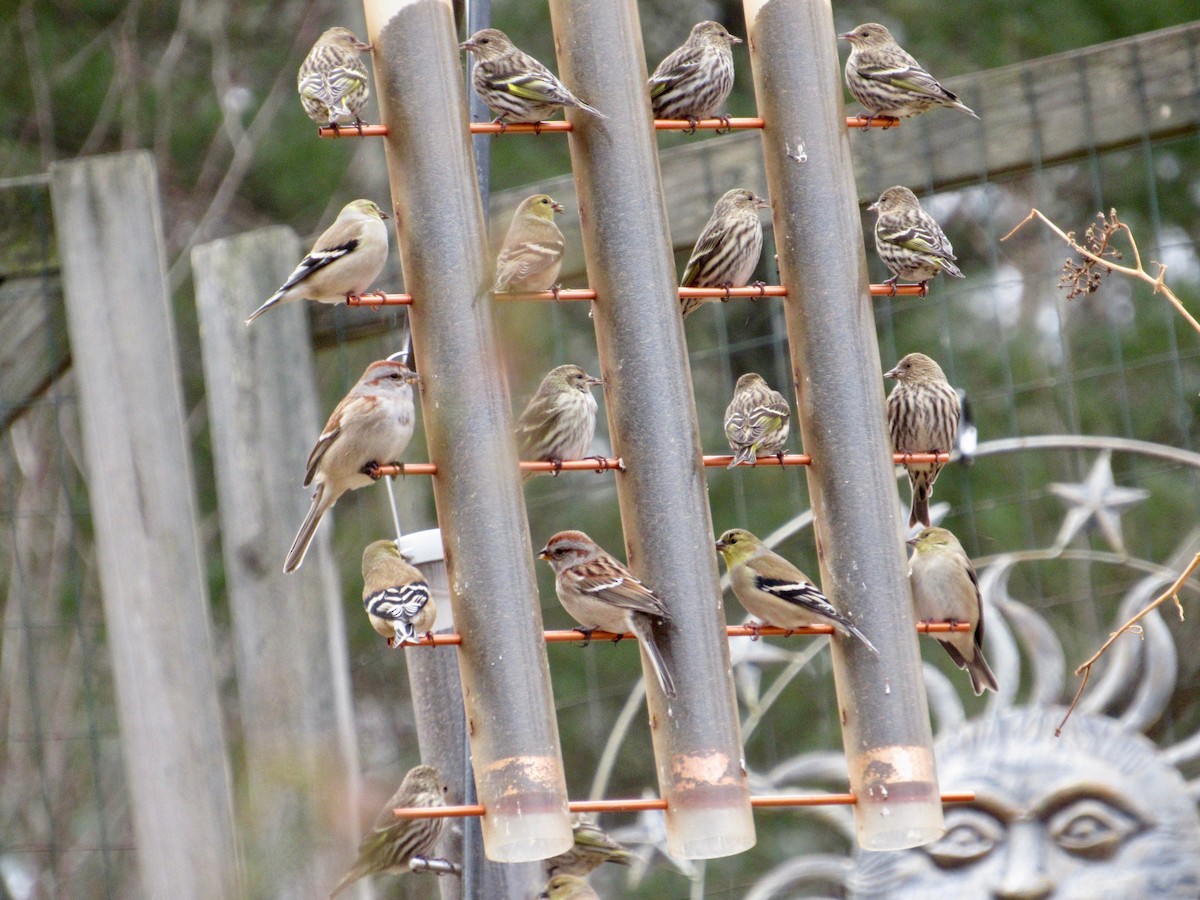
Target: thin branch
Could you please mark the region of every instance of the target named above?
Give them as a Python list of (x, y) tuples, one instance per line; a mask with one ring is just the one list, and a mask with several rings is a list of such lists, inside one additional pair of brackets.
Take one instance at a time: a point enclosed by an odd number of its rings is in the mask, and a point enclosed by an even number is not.
[[(1116, 209), (1111, 209), (1107, 218), (1102, 213), (1098, 215), (1099, 222), (1089, 226), (1087, 230), (1088, 248), (1075, 241), (1074, 233), (1066, 233), (1036, 207), (1001, 240), (1006, 240), (1032, 220), (1041, 220), (1073, 250), (1087, 261), (1081, 264), (1069, 259), (1063, 268), (1064, 274), (1060, 286), (1070, 288), (1068, 300), (1082, 293), (1091, 293), (1099, 287), (1103, 277), (1111, 270), (1151, 285), (1154, 293), (1162, 293), (1199, 334), (1200, 323), (1189, 313), (1176, 295), (1165, 283), (1166, 266), (1158, 261), (1152, 264), (1158, 268), (1154, 276), (1145, 270), (1136, 241), (1129, 227), (1118, 219)], [(1120, 252), (1111, 246), (1111, 237), (1118, 232), (1123, 233), (1131, 248), (1135, 263), (1132, 267), (1115, 264), (1114, 260), (1121, 258)]]
[(1090, 677), (1092, 667), (1120, 636), (1126, 633), (1141, 634), (1139, 623), (1150, 613), (1168, 600), (1173, 600), (1182, 622), (1184, 618), (1183, 609), (1177, 593), (1200, 565), (1200, 553), (1197, 553), (1190, 563), (1176, 579), (1171, 586), (1118, 628), (1095, 653), (1075, 670), (1075, 674), (1082, 677), (1082, 681), (1067, 711), (1055, 732), (1056, 736), (1060, 735), (1063, 728), (1075, 709)]

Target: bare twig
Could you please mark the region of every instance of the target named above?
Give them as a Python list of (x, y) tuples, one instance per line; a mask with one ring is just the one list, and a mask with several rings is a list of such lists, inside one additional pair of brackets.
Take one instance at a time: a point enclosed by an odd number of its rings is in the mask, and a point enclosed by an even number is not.
[(1063, 728), (1075, 709), (1088, 682), (1093, 666), (1121, 635), (1128, 633), (1141, 634), (1140, 622), (1150, 613), (1168, 600), (1174, 600), (1181, 622), (1184, 618), (1184, 612), (1177, 594), (1183, 585), (1200, 565), (1200, 553), (1197, 553), (1189, 564), (1167, 590), (1162, 593), (1118, 628), (1093, 655), (1075, 670), (1075, 674), (1083, 677), (1080, 685), (1063, 719), (1055, 731), (1056, 736), (1060, 735)]
[[(1162, 293), (1196, 331), (1200, 333), (1200, 323), (1189, 313), (1176, 295), (1164, 282), (1167, 266), (1158, 262), (1151, 263), (1157, 268), (1155, 275), (1147, 272), (1143, 265), (1138, 247), (1129, 227), (1118, 219), (1116, 209), (1111, 209), (1107, 217), (1102, 213), (1097, 214), (1098, 221), (1089, 226), (1086, 232), (1086, 247), (1078, 243), (1073, 232), (1064, 232), (1044, 214), (1035, 208), (1001, 240), (1006, 240), (1033, 219), (1041, 220), (1086, 262), (1068, 259), (1063, 268), (1063, 277), (1058, 286), (1069, 289), (1068, 299), (1073, 299), (1081, 293), (1091, 293), (1099, 287), (1104, 276), (1113, 271), (1150, 284), (1155, 294)], [(1120, 231), (1130, 245), (1134, 260), (1134, 267), (1118, 265), (1113, 261), (1122, 258), (1120, 252), (1111, 246), (1111, 238)]]

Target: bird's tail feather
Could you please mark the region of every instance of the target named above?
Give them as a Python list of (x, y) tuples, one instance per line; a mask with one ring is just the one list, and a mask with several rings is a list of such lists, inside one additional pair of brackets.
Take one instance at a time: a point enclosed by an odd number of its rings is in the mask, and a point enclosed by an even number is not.
[(279, 302), (283, 296), (284, 291), (278, 291), (270, 298), (244, 320), (244, 324), (248, 326), (255, 320), (268, 310)]
[(656, 644), (648, 616), (634, 614), (631, 618), (631, 628), (637, 636), (640, 644), (644, 649), (658, 680), (661, 689), (664, 695), (673, 700), (676, 696), (676, 688), (672, 677)]
[(299, 568), (305, 557), (309, 545), (324, 514), (334, 504), (324, 502), (325, 490), (325, 483), (320, 483), (314, 493), (311, 505), (306, 516), (288, 553), (283, 569), (284, 573), (290, 573)]

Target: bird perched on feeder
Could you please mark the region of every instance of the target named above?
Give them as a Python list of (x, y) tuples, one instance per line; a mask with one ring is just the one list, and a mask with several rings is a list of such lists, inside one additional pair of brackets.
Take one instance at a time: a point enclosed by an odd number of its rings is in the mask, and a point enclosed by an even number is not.
[(542, 892), (538, 896), (539, 900), (599, 900), (599, 896), (585, 878), (573, 875), (559, 874), (550, 878)]
[(368, 545), (364, 550), (362, 558), (363, 590), (363, 604), (373, 628), (387, 639), (388, 647), (399, 647), (406, 643), (417, 643), (421, 635), (431, 633), (438, 614), (427, 583), (419, 570), (405, 559), (394, 540), (378, 540)]
[(472, 78), (474, 89), (494, 114), (498, 123), (533, 123), (543, 121), (562, 107), (576, 107), (600, 118), (606, 118), (603, 113), (579, 99), (568, 89), (539, 61), (517, 48), (502, 30), (487, 28), (477, 32), (460, 45), (459, 49), (468, 51), (477, 58)]
[(731, 35), (720, 22), (704, 21), (694, 26), (686, 42), (663, 59), (647, 82), (655, 119), (688, 119), (694, 132), (697, 120), (715, 116), (730, 94), (734, 81), (732, 45), (742, 43), (741, 39)]
[(939, 106), (958, 109), (978, 119), (977, 115), (919, 65), (915, 59), (898, 45), (886, 26), (869, 22), (837, 36), (851, 44), (851, 50), (845, 68), (846, 84), (853, 95), (868, 111), (869, 116), (909, 117)]
[[(763, 229), (758, 210), (770, 207), (768, 201), (749, 190), (740, 188), (727, 191), (715, 204), (713, 212), (697, 240), (680, 281), (680, 287), (715, 287), (730, 288), (746, 286), (757, 265), (763, 245)], [(682, 315), (686, 317), (712, 298), (681, 298)]]
[(324, 32), (307, 55), (298, 72), (297, 88), (306, 114), (316, 123), (337, 129), (339, 125), (351, 122), (361, 128), (360, 114), (369, 96), (369, 88), (366, 68), (360, 58), (361, 53), (372, 49), (370, 44), (360, 41), (345, 27), (333, 27)]
[(738, 378), (732, 400), (726, 410), (724, 423), (725, 433), (734, 455), (728, 469), (743, 464), (754, 465), (758, 455), (781, 455), (789, 433), (790, 406), (783, 395), (772, 389), (758, 373), (747, 373)]
[(916, 617), (923, 622), (968, 622), (972, 627), (970, 632), (952, 632), (934, 635), (958, 667), (968, 672), (975, 695), (981, 695), (984, 690), (998, 691), (998, 684), (984, 656), (982, 647), (984, 635), (982, 598), (975, 569), (958, 539), (949, 530), (939, 527), (927, 527), (907, 543), (915, 549), (910, 561), (910, 581)]
[(842, 634), (855, 637), (874, 653), (879, 652), (860, 630), (831, 604), (821, 590), (802, 572), (786, 559), (771, 550), (758, 537), (743, 529), (730, 529), (723, 533), (716, 543), (716, 550), (724, 559), (735, 596), (747, 611), (761, 620), (763, 624), (789, 629), (812, 625), (829, 625)]
[(564, 531), (553, 535), (539, 553), (539, 558), (548, 561), (556, 576), (556, 593), (564, 609), (582, 626), (580, 630), (587, 634), (598, 629), (620, 635), (628, 631), (636, 635), (656, 675), (663, 694), (670, 699), (676, 696), (675, 685), (655, 640), (651, 626), (654, 619), (670, 621), (671, 615), (661, 599), (623, 565), (581, 531)]
[(352, 296), (359, 296), (377, 279), (387, 260), (389, 245), (388, 229), (383, 221), (389, 217), (373, 201), (360, 199), (347, 204), (277, 291), (244, 321), (247, 326), (268, 310), (278, 305), (306, 298), (326, 303), (342, 303)]
[(323, 516), (346, 491), (366, 486), (379, 479), (379, 466), (398, 463), (413, 434), (415, 414), (411, 385), (421, 379), (401, 362), (389, 359), (371, 363), (355, 385), (335, 408), (309, 457), (304, 485), (316, 484), (309, 511), (287, 555), (283, 572), (290, 573), (301, 565), (310, 542)]
[(584, 814), (576, 813), (571, 816), (574, 843), (571, 849), (545, 861), (547, 875), (552, 876), (559, 874), (584, 876), (605, 863), (629, 866), (633, 857), (631, 852), (599, 828), (597, 824)]
[(515, 212), (497, 259), (494, 291), (543, 291), (555, 289), (562, 262), (565, 244), (563, 236), (554, 219), (555, 214), (564, 212), (563, 206), (545, 194), (537, 194), (524, 199)]
[[(960, 419), (960, 403), (958, 394), (949, 384), (941, 367), (932, 358), (920, 353), (909, 353), (883, 376), (896, 379), (897, 383), (888, 396), (886, 406), (887, 423), (894, 452), (900, 454), (949, 452), (954, 446)], [(904, 463), (912, 493), (909, 528), (919, 523), (930, 526), (929, 503), (935, 482), (943, 464), (939, 462), (925, 463)]]
[(427, 765), (418, 765), (408, 772), (396, 792), (380, 811), (371, 830), (364, 835), (359, 846), (357, 860), (331, 893), (331, 898), (358, 879), (374, 874), (402, 874), (409, 871), (414, 857), (429, 858), (440, 839), (446, 818), (396, 818), (393, 809), (405, 807), (437, 808), (445, 805), (444, 798), (447, 788), (436, 769)]
[(547, 374), (519, 417), (516, 432), (521, 459), (552, 462), (559, 466), (563, 460), (582, 459), (590, 447), (595, 431), (597, 404), (591, 389), (604, 382), (574, 365), (557, 366)]
[(923, 284), (940, 273), (957, 278), (965, 277), (956, 265), (952, 246), (937, 222), (923, 210), (917, 197), (907, 187), (895, 186), (884, 191), (868, 209), (878, 214), (874, 231), (876, 251), (881, 259), (893, 274), (884, 284), (894, 286), (899, 279)]

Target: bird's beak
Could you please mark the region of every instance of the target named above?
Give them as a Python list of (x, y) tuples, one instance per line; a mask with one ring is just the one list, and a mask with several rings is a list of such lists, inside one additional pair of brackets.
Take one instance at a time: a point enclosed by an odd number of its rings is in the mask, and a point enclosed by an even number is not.
[(460, 44), (459, 47), (460, 50), (470, 51), (478, 48), (478, 45), (472, 40), (467, 40)]
[(406, 383), (419, 385), (423, 383), (421, 375), (415, 372), (410, 372), (405, 379)]
[(851, 32), (837, 34), (837, 38), (840, 40), (852, 41), (853, 37), (853, 33)]
[(550, 556), (549, 550), (549, 546), (545, 545), (537, 554), (537, 558), (544, 560), (549, 560)]
[(918, 536), (913, 536), (915, 537), (910, 538), (905, 541), (906, 544), (911, 547), (915, 547), (918, 541)]
[(894, 368), (882, 374), (884, 378), (898, 378), (898, 368)]
[(878, 213), (880, 208), (878, 200), (868, 206), (867, 209), (869, 211)]
[(586, 377), (586, 383), (589, 387), (602, 385), (604, 384), (603, 380), (594, 376), (588, 375)]
[(392, 217), (381, 209), (380, 208), (380, 219), (387, 220)]
[(755, 207), (760, 209), (767, 208), (771, 207), (770, 201), (765, 198), (759, 197), (755, 197)]
[(743, 40), (733, 35), (729, 35), (728, 40), (731, 45), (742, 44)]
[(556, 201), (552, 201), (551, 206), (552, 210), (557, 213), (561, 214), (565, 212), (565, 207), (560, 203)]
[(715, 541), (715, 548), (719, 553), (723, 552), (727, 545), (721, 540)]
[(354, 46), (358, 50), (361, 52), (372, 51), (374, 47), (369, 43), (361, 41), (357, 41)]

